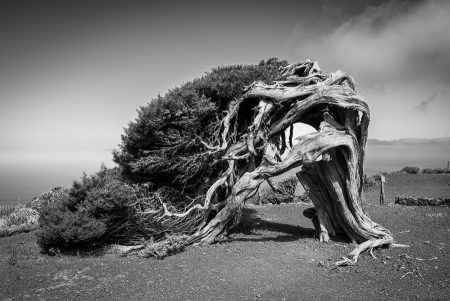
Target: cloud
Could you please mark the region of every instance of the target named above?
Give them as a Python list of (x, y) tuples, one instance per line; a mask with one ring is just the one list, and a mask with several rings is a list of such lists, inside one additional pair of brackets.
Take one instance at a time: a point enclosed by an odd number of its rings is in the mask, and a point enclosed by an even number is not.
[[(371, 110), (371, 121), (370, 134), (371, 138), (394, 139), (405, 137), (437, 137), (447, 135), (444, 129), (448, 129), (450, 125), (447, 113), (450, 109), (448, 98), (450, 91), (450, 1), (438, 0), (406, 1), (355, 1), (360, 7), (352, 11), (335, 9), (336, 5), (353, 5), (350, 0), (342, 2), (324, 0), (323, 4), (322, 17), (314, 21), (321, 24), (316, 27), (298, 26), (291, 37), (291, 55), (298, 59), (308, 58), (318, 61), (325, 73), (341, 69), (351, 74), (356, 80), (358, 92), (367, 99)], [(417, 112), (428, 112), (418, 119)]]
[[(423, 2), (411, 4), (411, 2), (391, 1), (378, 6), (367, 6), (361, 13), (348, 18), (343, 22), (337, 25), (330, 31), (316, 35), (302, 33), (301, 28), (293, 35), (297, 42), (295, 52), (300, 56), (318, 60), (325, 69), (332, 68), (344, 68), (352, 73), (358, 78), (364, 78), (364, 85), (377, 84), (396, 80), (412, 80), (429, 76), (436, 78), (441, 81), (450, 82), (450, 41), (449, 37), (450, 19), (450, 1), (429, 0)], [(327, 8), (324, 12), (328, 14), (331, 8)]]
[(428, 109), (432, 101), (433, 102), (436, 98), (438, 94), (436, 93), (438, 92), (434, 92), (430, 97), (425, 100), (423, 100), (420, 104), (415, 107), (416, 111), (420, 112), (424, 112), (428, 111)]

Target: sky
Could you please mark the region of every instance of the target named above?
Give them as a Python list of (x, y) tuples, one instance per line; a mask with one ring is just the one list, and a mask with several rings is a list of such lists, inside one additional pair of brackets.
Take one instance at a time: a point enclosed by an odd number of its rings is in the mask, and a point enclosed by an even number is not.
[[(74, 170), (63, 182), (74, 174), (97, 169), (101, 161), (111, 166), (111, 150), (117, 148), (124, 127), (137, 116), (136, 109), (168, 90), (200, 76), (212, 68), (223, 65), (257, 63), (262, 59), (276, 57), (293, 62), (309, 59), (318, 61), (323, 71), (329, 73), (339, 69), (349, 72), (356, 80), (358, 93), (367, 99), (371, 110), (370, 139), (427, 138), (450, 136), (450, 90), (450, 1), (377, 1), (373, 0), (315, 1), (157, 1), (64, 1), (38, 1), (6, 0), (0, 2), (0, 191), (12, 190), (5, 178), (27, 173), (27, 166), (38, 164), (41, 171), (51, 160), (56, 176), (58, 168)], [(34, 181), (33, 177), (27, 179), (18, 177), (15, 181)]]

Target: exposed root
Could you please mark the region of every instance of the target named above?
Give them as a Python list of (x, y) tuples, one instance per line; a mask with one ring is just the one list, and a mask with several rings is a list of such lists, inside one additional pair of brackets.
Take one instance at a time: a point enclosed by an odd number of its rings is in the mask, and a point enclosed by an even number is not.
[(411, 246), (403, 244), (391, 243), (393, 244), (390, 244), (391, 247), (398, 248), (408, 248)]
[(373, 249), (379, 247), (383, 245), (388, 245), (392, 247), (410, 247), (407, 245), (393, 243), (393, 239), (391, 236), (382, 239), (370, 240), (366, 241), (360, 244), (351, 252), (346, 256), (342, 258), (344, 259), (335, 263), (336, 266), (343, 266), (356, 265), (359, 255), (367, 251), (368, 251), (373, 258), (376, 258), (373, 253)]
[(112, 248), (113, 251), (118, 253), (121, 255), (125, 255), (131, 252), (140, 250), (144, 248), (146, 246), (142, 244), (139, 245), (130, 246), (118, 245), (113, 245)]

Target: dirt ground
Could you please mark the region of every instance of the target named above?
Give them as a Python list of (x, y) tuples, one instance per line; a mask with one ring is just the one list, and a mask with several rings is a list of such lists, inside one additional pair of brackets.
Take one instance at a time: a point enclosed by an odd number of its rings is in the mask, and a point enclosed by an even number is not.
[(72, 256), (64, 255), (51, 257), (40, 254), (32, 232), (0, 240), (0, 300), (364, 300), (448, 300), (450, 295), (449, 279), (450, 207), (411, 207), (392, 204), (394, 195), (402, 195), (436, 197), (450, 197), (450, 175), (416, 176), (402, 175), (389, 177), (386, 189), (389, 205), (378, 206), (378, 189), (368, 192), (365, 208), (370, 217), (392, 231), (397, 242), (411, 246), (405, 249), (380, 249), (375, 252), (376, 260), (366, 254), (361, 256), (357, 265), (348, 267), (335, 267), (334, 262), (354, 248), (349, 242), (337, 240), (322, 244), (315, 239), (312, 223), (302, 215), (302, 211), (312, 206), (307, 204), (289, 204), (260, 207), (248, 206), (244, 208), (244, 219), (242, 224), (229, 240), (206, 247), (190, 247), (184, 252), (161, 260), (140, 258), (135, 256), (122, 257), (109, 253), (86, 256)]

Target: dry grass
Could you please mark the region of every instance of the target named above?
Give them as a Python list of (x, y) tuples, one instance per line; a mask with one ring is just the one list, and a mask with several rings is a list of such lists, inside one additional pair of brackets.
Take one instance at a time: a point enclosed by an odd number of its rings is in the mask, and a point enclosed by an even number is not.
[(186, 246), (186, 242), (189, 236), (185, 235), (180, 235), (172, 235), (167, 237), (163, 240), (158, 242), (154, 242), (152, 241), (147, 244), (144, 249), (138, 252), (139, 256), (147, 258), (152, 257), (156, 258), (161, 259), (167, 256), (175, 254), (179, 252), (183, 251)]
[[(450, 174), (387, 174), (386, 179), (387, 183), (385, 184), (386, 200), (387, 203), (394, 203), (396, 196), (426, 197), (437, 198), (450, 198)], [(366, 190), (365, 196), (368, 198), (379, 200), (380, 189), (374, 189), (372, 190)]]

